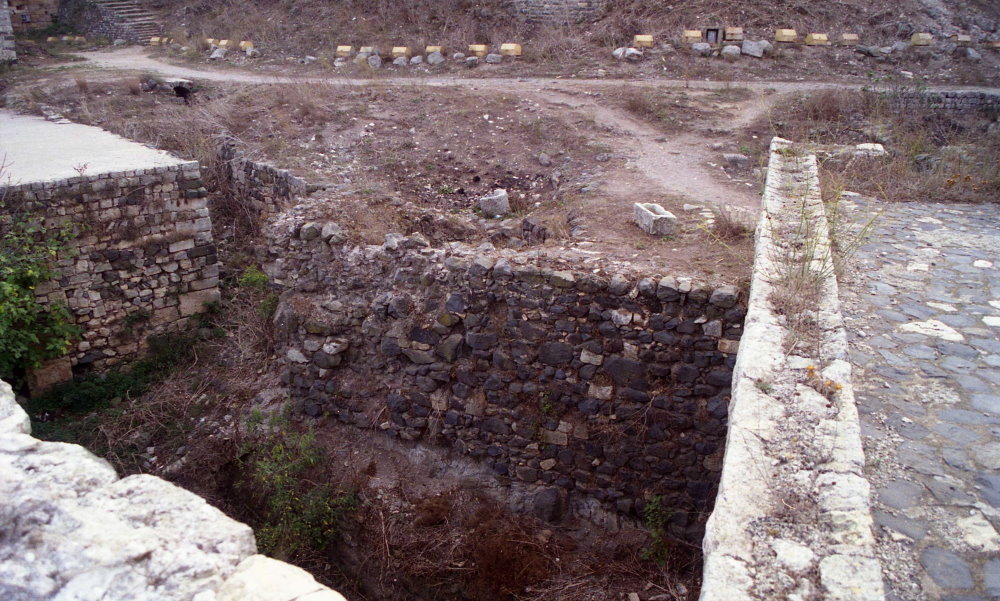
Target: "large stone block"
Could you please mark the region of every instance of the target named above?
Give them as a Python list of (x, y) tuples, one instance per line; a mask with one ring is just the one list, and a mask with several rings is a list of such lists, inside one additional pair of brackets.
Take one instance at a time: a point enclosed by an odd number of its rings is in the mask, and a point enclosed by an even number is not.
[(669, 236), (675, 234), (676, 224), (676, 217), (671, 213), (662, 208), (659, 204), (651, 203), (634, 203), (634, 220), (639, 227), (648, 234), (660, 236)]

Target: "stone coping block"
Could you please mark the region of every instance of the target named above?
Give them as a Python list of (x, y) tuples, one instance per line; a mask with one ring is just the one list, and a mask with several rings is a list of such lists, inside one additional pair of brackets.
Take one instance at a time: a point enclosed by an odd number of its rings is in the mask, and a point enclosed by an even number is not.
[[(752, 601), (795, 597), (833, 601), (885, 601), (880, 563), (876, 557), (869, 502), (869, 484), (864, 477), (864, 458), (847, 354), (847, 339), (840, 310), (825, 213), (820, 192), (816, 157), (801, 147), (776, 137), (773, 141), (763, 200), (764, 218), (759, 220), (748, 312), (733, 374), (727, 442), (716, 507), (705, 528), (703, 584), (700, 601)], [(818, 301), (810, 328), (817, 342), (804, 350), (796, 345), (794, 355), (787, 349), (792, 332), (784, 315), (779, 314), (782, 279), (793, 263), (796, 250), (804, 243), (812, 249), (807, 266), (818, 280)]]
[(669, 236), (674, 234), (676, 229), (676, 216), (662, 208), (659, 204), (651, 203), (634, 203), (634, 219), (638, 226), (644, 231), (649, 234), (659, 236)]
[(793, 43), (798, 41), (798, 35), (795, 29), (777, 29), (775, 35), (775, 41), (783, 43)]
[(123, 599), (138, 601), (187, 601), (195, 599), (226, 601), (286, 601), (297, 599), (316, 601), (345, 601), (341, 595), (320, 584), (304, 570), (257, 554), (252, 529), (230, 518), (193, 493), (151, 475), (135, 475), (119, 479), (111, 466), (79, 445), (40, 441), (30, 436), (30, 422), (7, 383), (0, 380), (0, 494), (5, 499), (0, 511), (0, 598), (32, 599), (71, 598), (80, 601)]

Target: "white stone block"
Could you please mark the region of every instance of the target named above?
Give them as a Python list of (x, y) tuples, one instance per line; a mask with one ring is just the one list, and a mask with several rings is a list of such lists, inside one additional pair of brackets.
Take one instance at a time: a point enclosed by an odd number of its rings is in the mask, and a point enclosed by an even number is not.
[(634, 203), (634, 215), (635, 221), (640, 228), (648, 234), (660, 236), (669, 236), (675, 234), (676, 224), (676, 217), (671, 213), (662, 208), (659, 204), (651, 203)]

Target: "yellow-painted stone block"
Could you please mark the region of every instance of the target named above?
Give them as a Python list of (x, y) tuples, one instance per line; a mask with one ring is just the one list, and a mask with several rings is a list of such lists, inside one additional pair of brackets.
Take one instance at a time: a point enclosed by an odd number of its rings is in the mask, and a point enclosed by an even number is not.
[(694, 43), (698, 43), (702, 41), (703, 35), (701, 30), (684, 30), (683, 35), (683, 42), (687, 44)]
[(1000, 41), (991, 41), (986, 44), (988, 48), (996, 49), (1000, 49)]
[(742, 28), (738, 27), (725, 27), (724, 37), (725, 41), (744, 41), (744, 33)]
[(444, 47), (439, 45), (429, 45), (425, 47), (425, 54), (430, 54), (434, 52), (438, 52), (444, 55)]
[(924, 33), (914, 33), (911, 38), (911, 44), (914, 46), (929, 46), (933, 44), (934, 40), (933, 36), (929, 33), (922, 32)]
[(792, 29), (777, 29), (775, 35), (775, 41), (783, 43), (793, 43), (798, 41), (798, 36), (796, 30)]
[(227, 39), (223, 40), (220, 40), (218, 46), (222, 48), (227, 48), (227, 49), (231, 47), (235, 44), (235, 42)]
[(852, 33), (842, 33), (840, 36), (839, 41), (841, 45), (856, 45), (860, 43), (860, 38), (858, 34)]
[(488, 46), (483, 44), (473, 44), (468, 46), (468, 50), (470, 55), (478, 57), (484, 57), (488, 52)]
[(522, 48), (520, 44), (509, 43), (501, 44), (500, 53), (503, 56), (512, 56), (517, 57), (522, 55)]
[(359, 48), (359, 54), (366, 54), (370, 55), (374, 54), (378, 54), (377, 48), (373, 46), (363, 46)]
[(343, 58), (350, 57), (353, 52), (353, 46), (346, 45), (342, 45), (336, 47), (336, 57)]
[(962, 34), (956, 34), (951, 37), (951, 41), (961, 46), (967, 46), (972, 44), (972, 39), (970, 35)]
[(59, 41), (59, 38), (54, 36), (49, 36), (51, 37), (47, 37), (46, 41), (50, 43), (57, 42)]
[(245, 51), (250, 50), (254, 48), (254, 45), (252, 41), (241, 41), (239, 45), (239, 49), (243, 51)]
[(827, 34), (823, 33), (811, 33), (806, 36), (805, 44), (809, 46), (825, 46), (830, 44)]
[(151, 37), (149, 41), (149, 45), (153, 46), (157, 46), (161, 44), (161, 38), (159, 37)]
[(391, 53), (393, 58), (405, 57), (408, 58), (412, 56), (412, 50), (408, 47), (393, 47)]
[(68, 42), (72, 40), (72, 36), (63, 36), (59, 39), (64, 42)]
[(633, 46), (636, 48), (649, 48), (653, 47), (654, 41), (652, 35), (635, 35), (633, 39)]
[(217, 46), (220, 40), (215, 38), (207, 38), (204, 40), (207, 45), (213, 46)]

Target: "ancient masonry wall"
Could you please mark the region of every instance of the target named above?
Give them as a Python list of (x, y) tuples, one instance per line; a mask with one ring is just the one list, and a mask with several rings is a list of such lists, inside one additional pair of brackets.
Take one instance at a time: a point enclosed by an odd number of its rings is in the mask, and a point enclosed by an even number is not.
[(89, 0), (62, 0), (58, 7), (58, 21), (71, 26), (73, 30), (88, 36), (104, 37), (109, 40), (122, 39), (134, 42), (147, 42), (148, 38), (136, 31), (127, 23), (120, 19), (111, 7)]
[(290, 199), (307, 194), (307, 183), (302, 179), (293, 175), (287, 170), (279, 168), (269, 163), (253, 161), (238, 149), (234, 141), (224, 142), (219, 151), (219, 159), (223, 168), (225, 184), (229, 191), (248, 204), (248, 207), (258, 215), (278, 212)]
[[(884, 601), (880, 564), (875, 555), (869, 501), (869, 485), (863, 474), (864, 462), (847, 353), (847, 341), (839, 306), (815, 156), (784, 140), (773, 140), (763, 204), (764, 218), (760, 219), (747, 318), (734, 372), (725, 457), (715, 510), (708, 522), (704, 542), (705, 563), (701, 601), (742, 601), (793, 598), (849, 601)], [(818, 283), (819, 301), (812, 318), (802, 321), (795, 335), (776, 304), (789, 263), (806, 267)], [(794, 341), (814, 340), (815, 344), (788, 349)]]
[(59, 0), (8, 0), (11, 11), (10, 19), (13, 25), (13, 29), (18, 32), (44, 28), (53, 24), (56, 20), (60, 2)]
[(928, 107), (936, 109), (960, 111), (978, 111), (983, 110), (1000, 111), (1000, 94), (983, 91), (953, 91), (939, 92), (914, 90), (916, 91), (898, 92), (891, 94), (891, 104), (900, 108), (917, 108)]
[(607, 6), (607, 0), (512, 0), (515, 11), (530, 21), (564, 24), (597, 19), (602, 16)]
[(0, 512), (0, 599), (104, 598), (143, 601), (188, 601), (192, 599), (214, 599), (218, 601), (285, 601), (293, 598), (314, 601), (344, 601), (342, 596), (319, 584), (304, 570), (257, 554), (252, 529), (231, 519), (194, 494), (150, 475), (135, 475), (119, 479), (110, 464), (77, 445), (41, 441), (30, 436), (30, 422), (7, 383), (0, 381), (0, 488), (5, 496)]
[(104, 174), (0, 188), (9, 206), (21, 206), (44, 220), (48, 227), (71, 227), (76, 232), (56, 259), (58, 278), (35, 290), (43, 303), (64, 303), (85, 333), (67, 357), (74, 366), (104, 367), (134, 354), (147, 336), (180, 326), (190, 316), (203, 310), (203, 304), (219, 300), (219, 270), (206, 197), (197, 161), (173, 166)]
[(718, 481), (732, 369), (745, 315), (734, 286), (708, 287), (685, 278), (576, 273), (512, 252), (430, 249), (421, 235), (390, 235), (384, 246), (346, 247), (336, 224), (308, 223), (290, 227), (293, 239), (261, 256), (267, 273), (277, 282), (295, 282), (295, 289), (284, 294), (276, 316), (280, 336), (287, 342), (285, 381), (307, 415), (332, 418), (418, 444), (442, 446), (485, 463), (500, 481), (559, 496), (571, 507), (597, 503), (605, 513), (635, 519), (654, 494), (673, 512), (672, 533), (699, 541)]
[(7, 0), (0, 0), (0, 63), (4, 63), (16, 61), (15, 41), (13, 31)]

